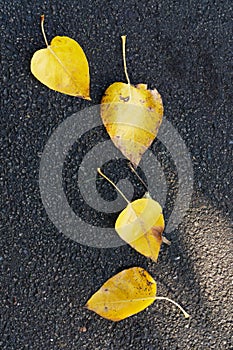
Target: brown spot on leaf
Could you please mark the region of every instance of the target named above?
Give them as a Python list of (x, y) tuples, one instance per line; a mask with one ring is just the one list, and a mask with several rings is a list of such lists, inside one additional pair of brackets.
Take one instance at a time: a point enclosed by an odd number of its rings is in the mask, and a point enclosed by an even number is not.
[(153, 283), (151, 281), (147, 280), (146, 281), (148, 286), (151, 286)]
[(154, 237), (160, 242), (162, 242), (162, 237), (163, 227), (161, 226), (155, 226), (157, 227), (152, 227), (151, 230)]
[(120, 96), (120, 100), (125, 101), (123, 102), (128, 102), (130, 98), (129, 96), (126, 97)]

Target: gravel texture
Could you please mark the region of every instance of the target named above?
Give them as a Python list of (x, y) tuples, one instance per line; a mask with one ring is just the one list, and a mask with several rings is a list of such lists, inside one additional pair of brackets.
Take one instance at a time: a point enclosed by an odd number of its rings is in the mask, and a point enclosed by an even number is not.
[[(58, 350), (113, 350), (140, 349), (147, 350), (187, 350), (232, 349), (231, 329), (232, 315), (232, 191), (232, 148), (233, 144), (232, 125), (232, 1), (122, 1), (76, 0), (56, 1), (0, 1), (1, 29), (3, 36), (2, 59), (1, 146), (1, 222), (0, 261), (1, 273), (0, 304), (1, 326), (0, 349), (5, 350)], [(94, 248), (79, 244), (58, 231), (47, 215), (40, 197), (39, 180), (40, 157), (49, 138), (59, 125), (70, 116), (86, 107), (98, 104), (105, 89), (115, 81), (124, 81), (120, 37), (127, 33), (127, 64), (132, 83), (147, 82), (150, 87), (157, 87), (163, 98), (166, 117), (181, 135), (190, 153), (194, 171), (194, 188), (189, 210), (179, 227), (167, 235), (172, 242), (171, 247), (163, 246), (158, 264), (149, 261), (126, 245), (109, 249)], [(77, 40), (84, 49), (90, 64), (92, 101), (83, 101), (50, 90), (37, 81), (30, 72), (30, 60), (34, 52), (45, 46), (39, 24), (43, 12), (46, 16), (45, 28), (49, 40), (56, 35), (67, 35)], [(173, 306), (161, 301), (156, 302), (146, 310), (119, 323), (112, 323), (82, 308), (89, 297), (112, 275), (132, 265), (146, 268), (158, 282), (158, 294), (170, 297), (179, 302), (191, 315), (190, 324)], [(63, 180), (69, 201), (76, 211), (80, 212), (84, 204), (77, 195), (75, 172), (78, 163), (72, 150), (64, 166)], [(171, 195), (165, 206), (166, 221), (171, 213), (176, 187), (172, 182), (177, 180), (168, 155), (159, 156), (162, 146), (156, 141), (151, 148), (158, 151), (158, 158), (170, 183)], [(88, 207), (84, 218), (94, 225), (101, 225), (101, 215), (113, 226), (115, 216), (88, 212)], [(112, 173), (116, 180), (124, 178), (127, 165), (112, 162)], [(106, 184), (98, 189), (108, 201), (116, 195)], [(79, 146), (85, 154), (87, 140), (80, 140)], [(108, 139), (105, 130), (97, 130), (99, 137)], [(143, 195), (143, 188), (138, 187), (136, 196)]]

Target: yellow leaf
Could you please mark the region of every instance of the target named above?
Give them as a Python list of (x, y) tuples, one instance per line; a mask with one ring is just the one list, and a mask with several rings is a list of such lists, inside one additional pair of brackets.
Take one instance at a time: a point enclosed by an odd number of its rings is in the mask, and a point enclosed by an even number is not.
[(157, 135), (159, 127), (162, 121), (163, 111), (163, 106), (161, 97), (157, 90), (148, 90), (146, 84), (131, 85), (127, 73), (125, 57), (125, 37), (122, 37), (123, 41), (123, 55), (125, 72), (128, 83), (116, 82), (109, 86), (105, 92), (101, 102), (101, 116), (107, 131), (116, 147), (120, 149), (124, 156), (130, 160), (136, 167), (139, 163), (142, 156), (151, 144)]
[(152, 260), (157, 261), (160, 249), (162, 242), (162, 233), (164, 229), (164, 218), (162, 213), (162, 209), (159, 203), (150, 198), (142, 198), (129, 203), (127, 206), (120, 214), (117, 219), (115, 224), (115, 228), (120, 237), (132, 247), (140, 253), (147, 257), (151, 258)]
[(39, 50), (33, 54), (31, 62), (31, 72), (39, 81), (51, 89), (68, 95), (75, 96), (90, 100), (89, 91), (89, 83), (90, 79), (88, 62), (86, 58), (85, 54), (79, 44), (74, 40), (65, 36), (57, 36), (52, 40), (50, 45), (48, 45), (43, 26), (44, 16), (42, 16), (41, 19), (42, 32), (47, 46), (47, 48)]
[(107, 281), (103, 285), (89, 300), (86, 305), (88, 309), (93, 311), (105, 318), (114, 321), (119, 321), (139, 312), (143, 310), (151, 304), (155, 300), (156, 292), (156, 283), (147, 271), (139, 267), (134, 267), (123, 271), (114, 276)]
[(183, 312), (185, 318), (189, 318), (190, 316), (178, 303), (167, 297), (160, 296), (156, 296), (157, 287), (155, 281), (147, 271), (139, 267), (132, 267), (121, 272), (111, 278), (106, 282), (103, 285), (88, 301), (85, 306), (87, 308), (95, 312), (99, 315), (107, 319), (114, 321), (120, 321), (145, 309), (156, 300), (165, 300), (171, 302)]
[(128, 204), (126, 208), (119, 214), (115, 224), (115, 228), (120, 237), (136, 250), (145, 256), (150, 258), (154, 261), (157, 261), (160, 249), (163, 239), (162, 234), (165, 225), (161, 207), (159, 203), (153, 200), (151, 197), (143, 198), (130, 202), (129, 201), (118, 187), (98, 168), (99, 174), (112, 184), (117, 191), (118, 191)]

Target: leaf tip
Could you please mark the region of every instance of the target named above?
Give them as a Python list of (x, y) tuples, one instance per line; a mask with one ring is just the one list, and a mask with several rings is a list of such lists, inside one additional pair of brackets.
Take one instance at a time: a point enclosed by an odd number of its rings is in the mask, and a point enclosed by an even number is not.
[(78, 94), (76, 95), (71, 95), (73, 96), (84, 99), (90, 101), (92, 100), (90, 96), (88, 95), (84, 95)]
[(82, 97), (85, 99), (89, 101), (92, 101), (91, 97), (89, 96), (85, 97)]

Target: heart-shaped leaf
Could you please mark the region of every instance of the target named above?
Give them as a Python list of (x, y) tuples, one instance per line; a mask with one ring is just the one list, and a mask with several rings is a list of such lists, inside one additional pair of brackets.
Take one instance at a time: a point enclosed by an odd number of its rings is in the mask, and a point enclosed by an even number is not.
[(156, 89), (151, 90), (147, 89), (147, 84), (139, 84), (135, 86), (131, 85), (127, 73), (125, 55), (125, 37), (122, 37), (123, 41), (123, 55), (125, 72), (128, 83), (116, 82), (109, 86), (102, 97), (101, 106), (101, 116), (107, 131), (116, 147), (119, 148), (123, 155), (133, 163), (135, 167), (139, 164), (142, 156), (151, 144), (157, 135), (159, 127), (162, 121), (163, 111), (163, 106), (161, 97)]
[(132, 267), (117, 274), (104, 283), (102, 287), (89, 299), (85, 306), (85, 307), (103, 317), (112, 321), (120, 321), (145, 309), (156, 300), (166, 300), (177, 306), (183, 313), (186, 319), (190, 317), (188, 313), (177, 303), (169, 298), (156, 296), (156, 291), (157, 289), (156, 282), (148, 272), (142, 268), (138, 267)]
[(43, 23), (44, 21), (44, 15), (41, 19), (42, 32), (47, 46), (47, 48), (39, 50), (33, 54), (31, 62), (31, 72), (39, 81), (51, 89), (68, 95), (75, 96), (90, 100), (89, 91), (89, 82), (90, 82), (88, 61), (80, 45), (74, 40), (65, 36), (57, 36), (52, 40), (49, 46), (44, 31)]
[(127, 206), (120, 214), (117, 219), (115, 224), (115, 228), (120, 237), (132, 247), (140, 253), (147, 257), (153, 259), (151, 260), (157, 261), (160, 249), (162, 242), (162, 233), (164, 229), (164, 218), (162, 213), (162, 209), (159, 203), (150, 198), (142, 198), (129, 203)]
[(163, 111), (162, 99), (157, 90), (147, 90), (147, 85), (143, 84), (138, 84), (137, 86), (129, 85), (121, 82), (117, 82), (113, 84), (106, 90), (101, 102), (101, 116), (107, 131), (116, 147), (120, 149), (124, 156), (130, 160), (136, 167), (139, 163), (142, 156), (154, 140), (158, 132), (159, 127), (162, 121)]
[(132, 247), (143, 255), (155, 261), (157, 261), (161, 245), (163, 240), (162, 233), (164, 229), (164, 218), (162, 213), (162, 209), (159, 203), (153, 200), (151, 197), (143, 198), (130, 202), (114, 183), (98, 168), (99, 174), (112, 184), (122, 196), (128, 204), (126, 208), (119, 214), (115, 224), (115, 228), (120, 237)]

